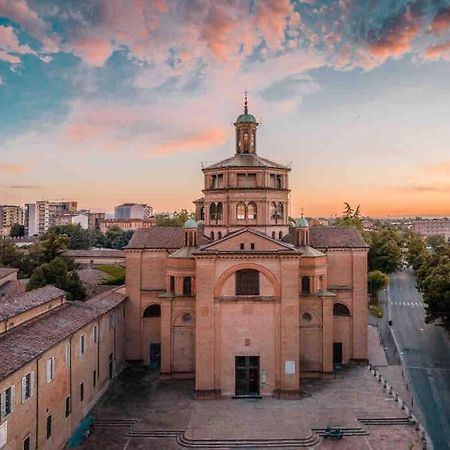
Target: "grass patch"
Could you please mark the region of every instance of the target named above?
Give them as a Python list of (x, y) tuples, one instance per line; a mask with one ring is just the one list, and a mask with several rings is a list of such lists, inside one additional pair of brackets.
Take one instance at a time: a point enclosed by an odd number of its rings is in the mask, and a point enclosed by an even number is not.
[(125, 282), (125, 268), (120, 265), (100, 265), (95, 268), (107, 274), (109, 276), (105, 279), (103, 284), (110, 285), (123, 285)]
[(379, 305), (375, 305), (371, 304), (373, 305), (369, 305), (369, 310), (372, 314), (374, 316), (379, 319), (383, 317), (383, 308)]

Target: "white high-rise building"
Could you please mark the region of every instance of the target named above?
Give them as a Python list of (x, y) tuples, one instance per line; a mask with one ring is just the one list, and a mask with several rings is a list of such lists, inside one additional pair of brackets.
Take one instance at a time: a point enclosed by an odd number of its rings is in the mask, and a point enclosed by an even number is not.
[(153, 208), (147, 204), (127, 203), (123, 204), (115, 207), (115, 219), (142, 219), (146, 220), (150, 219), (153, 215)]

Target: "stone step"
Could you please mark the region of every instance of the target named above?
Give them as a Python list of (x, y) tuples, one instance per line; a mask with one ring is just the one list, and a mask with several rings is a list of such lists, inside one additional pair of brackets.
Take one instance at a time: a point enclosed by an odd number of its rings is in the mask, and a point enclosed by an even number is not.
[(384, 417), (380, 418), (366, 418), (358, 419), (362, 424), (367, 425), (414, 425), (414, 421), (406, 417), (393, 417), (389, 418)]
[(224, 449), (231, 448), (293, 448), (310, 447), (320, 442), (318, 437), (315, 433), (306, 438), (290, 439), (244, 439), (193, 439), (187, 438), (183, 432), (179, 432), (155, 430), (142, 430), (132, 430), (128, 433), (128, 437), (143, 438), (166, 438), (175, 437), (179, 445), (188, 448)]

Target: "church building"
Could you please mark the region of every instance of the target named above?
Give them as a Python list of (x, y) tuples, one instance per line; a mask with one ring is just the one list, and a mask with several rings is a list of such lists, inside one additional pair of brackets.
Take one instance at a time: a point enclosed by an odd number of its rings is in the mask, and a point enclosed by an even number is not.
[(243, 112), (235, 121), (235, 153), (232, 157), (203, 168), (204, 180), (203, 198), (195, 201), (196, 219), (189, 219), (182, 228), (159, 227), (137, 230), (126, 249), (126, 285), (128, 300), (126, 308), (126, 359), (141, 362), (159, 370), (163, 379), (194, 378), (197, 398), (276, 396), (280, 398), (298, 398), (303, 378), (331, 377), (336, 367), (367, 358), (367, 257), (368, 247), (355, 228), (311, 227), (303, 216), (294, 223), (289, 220), (289, 182), (290, 168), (262, 157), (257, 152), (257, 120), (248, 110), (246, 98)]

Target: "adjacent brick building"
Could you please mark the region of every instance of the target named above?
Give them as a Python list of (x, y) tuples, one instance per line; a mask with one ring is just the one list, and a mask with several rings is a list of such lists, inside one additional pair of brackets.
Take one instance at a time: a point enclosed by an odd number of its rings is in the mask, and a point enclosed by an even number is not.
[[(66, 302), (64, 292), (52, 285), (19, 295), (0, 298), (0, 448), (4, 450), (31, 449), (54, 449), (63, 448), (66, 442), (124, 364), (124, 295), (113, 290), (84, 302)], [(3, 278), (9, 277), (8, 282), (14, 281), (14, 272), (7, 275), (4, 269)]]
[(159, 366), (163, 378), (194, 377), (197, 397), (274, 395), (284, 398), (298, 397), (302, 378), (327, 376), (333, 373), (334, 365), (367, 359), (367, 246), (357, 230), (328, 227), (311, 227), (303, 216), (295, 223), (289, 223), (289, 168), (260, 156), (256, 153), (256, 134), (258, 123), (245, 104), (244, 112), (236, 119), (236, 154), (230, 158), (203, 168), (205, 181), (202, 198), (195, 201), (197, 220), (189, 219), (183, 228), (155, 227), (136, 231), (126, 250), (126, 284), (128, 298), (126, 320), (126, 359), (142, 361), (154, 367)]

